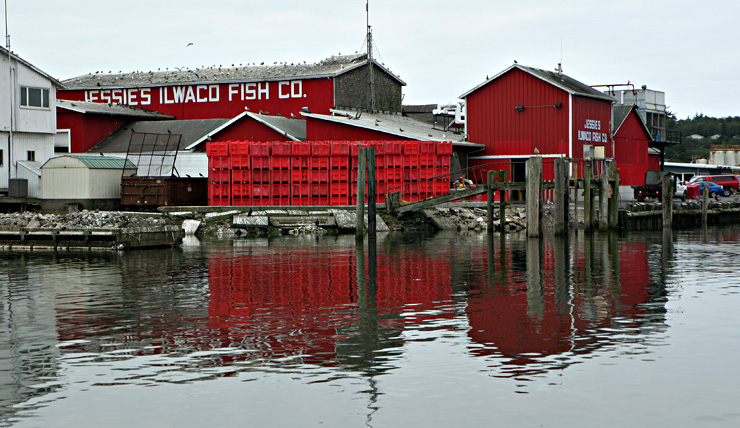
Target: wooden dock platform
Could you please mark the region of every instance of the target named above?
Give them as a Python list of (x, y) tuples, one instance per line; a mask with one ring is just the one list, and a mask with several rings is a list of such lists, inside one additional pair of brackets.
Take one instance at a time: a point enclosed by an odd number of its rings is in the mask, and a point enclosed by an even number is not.
[(184, 232), (181, 226), (171, 226), (116, 228), (91, 228), (69, 229), (27, 228), (8, 230), (0, 230), (0, 251), (9, 252), (79, 251), (113, 251), (131, 249), (178, 246), (184, 236)]

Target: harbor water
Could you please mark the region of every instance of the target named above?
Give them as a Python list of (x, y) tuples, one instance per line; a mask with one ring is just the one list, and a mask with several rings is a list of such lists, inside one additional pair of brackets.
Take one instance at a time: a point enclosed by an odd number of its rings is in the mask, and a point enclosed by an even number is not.
[(0, 254), (0, 427), (193, 427), (216, 426), (263, 427), (446, 427), (452, 425), (538, 427), (739, 427), (740, 335), (740, 227), (721, 227), (668, 233), (572, 234), (566, 239), (528, 240), (524, 234), (489, 237), (486, 233), (384, 234), (373, 240), (356, 240), (354, 236), (290, 236), (266, 239), (188, 240), (180, 248), (96, 254)]

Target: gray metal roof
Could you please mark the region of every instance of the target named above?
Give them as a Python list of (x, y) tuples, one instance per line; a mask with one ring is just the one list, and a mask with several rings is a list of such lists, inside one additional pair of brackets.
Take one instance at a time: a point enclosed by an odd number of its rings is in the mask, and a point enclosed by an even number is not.
[(231, 120), (232, 119), (202, 119), (198, 120), (176, 120), (154, 121), (138, 121), (127, 123), (89, 150), (88, 153), (127, 153), (132, 132), (141, 133), (164, 134), (178, 134), (182, 136), (177, 150), (185, 150), (188, 146), (212, 133), (212, 132)]
[(135, 164), (129, 160), (123, 158), (110, 156), (71, 154), (69, 155), (57, 156), (60, 158), (66, 157), (76, 159), (80, 161), (89, 169), (135, 169), (137, 168)]
[[(612, 114), (613, 118), (612, 123), (612, 135), (615, 135), (623, 124), (629, 115), (633, 110), (637, 113), (638, 107), (634, 104), (614, 104), (612, 108)], [(637, 117), (642, 127), (649, 136), (652, 141), (652, 137), (653, 138), (642, 117), (639, 113)]]
[[(172, 70), (163, 70), (145, 72), (137, 71), (126, 73), (96, 72), (65, 80), (64, 85), (69, 89), (94, 89), (100, 87), (136, 87), (190, 84), (219, 83), (297, 79), (305, 79), (337, 76), (353, 69), (367, 64), (367, 54), (348, 55), (333, 56), (316, 63), (311, 64), (301, 63), (275, 63), (271, 65), (263, 63), (221, 65), (199, 68), (194, 70), (177, 67)], [(406, 85), (400, 78), (375, 61), (375, 64), (401, 83)]]
[(272, 116), (254, 113), (246, 111), (234, 118), (229, 120), (186, 146), (184, 150), (194, 150), (199, 145), (223, 130), (240, 120), (245, 116), (247, 116), (267, 126), (275, 131), (284, 135), (294, 141), (306, 141), (306, 130), (305, 119), (286, 118), (281, 116)]
[(87, 114), (92, 114), (111, 115), (144, 118), (173, 119), (175, 117), (153, 111), (121, 104), (115, 104), (99, 103), (79, 101), (73, 101), (57, 99), (57, 107), (67, 110)]
[(515, 64), (463, 94), (459, 98), (465, 98), (472, 93), (514, 69), (519, 69), (553, 85), (571, 94), (575, 95), (601, 99), (614, 102), (616, 100), (612, 97), (564, 74), (554, 71), (550, 71), (524, 66), (520, 64)]
[(277, 132), (282, 134), (295, 141), (306, 141), (306, 119), (289, 118), (281, 116), (272, 116), (259, 114), (248, 112), (247, 115), (251, 118), (264, 124)]
[(429, 124), (397, 114), (358, 112), (339, 110), (332, 110), (332, 115), (326, 115), (302, 112), (303, 116), (311, 118), (329, 121), (355, 127), (367, 129), (419, 141), (451, 141), (455, 145), (482, 148), (486, 145), (464, 141), (464, 135), (435, 129)]

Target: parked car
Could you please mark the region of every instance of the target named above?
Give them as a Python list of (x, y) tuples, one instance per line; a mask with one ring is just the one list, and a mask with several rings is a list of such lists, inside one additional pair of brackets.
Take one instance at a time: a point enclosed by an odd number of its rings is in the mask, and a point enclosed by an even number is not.
[(687, 184), (690, 184), (702, 182), (712, 182), (722, 187), (724, 196), (729, 196), (738, 191), (740, 187), (740, 178), (736, 175), (726, 174), (724, 175), (718, 175), (696, 176), (692, 177)]
[(679, 183), (677, 183), (674, 195), (674, 198), (678, 198), (682, 200), (682, 201), (686, 201), (687, 195), (687, 189), (686, 185)]
[(689, 196), (694, 198), (698, 197), (702, 195), (705, 187), (709, 193), (709, 197), (715, 198), (720, 195), (724, 195), (724, 189), (719, 185), (715, 183), (708, 181), (699, 181), (692, 183), (690, 182), (686, 184), (686, 191)]

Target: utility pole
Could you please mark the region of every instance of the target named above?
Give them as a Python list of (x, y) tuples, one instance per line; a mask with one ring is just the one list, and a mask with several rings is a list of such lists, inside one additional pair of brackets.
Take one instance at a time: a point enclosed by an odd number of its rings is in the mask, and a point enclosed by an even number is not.
[(374, 83), (373, 68), (373, 55), (372, 36), (372, 32), (371, 27), (369, 23), (369, 0), (366, 0), (366, 14), (367, 20), (366, 24), (367, 32), (367, 58), (369, 77), (368, 109), (372, 112), (375, 110)]
[(7, 0), (5, 0), (4, 5), (5, 31), (6, 46), (8, 58), (9, 76), (9, 82), (8, 80), (9, 88), (8, 94), (9, 100), (9, 106), (10, 122), (9, 126), (7, 158), (8, 162), (8, 187), (10, 187), (10, 180), (12, 172), (12, 152), (13, 140), (14, 120), (15, 98), (15, 94), (13, 80), (13, 71), (11, 49), (8, 21)]

